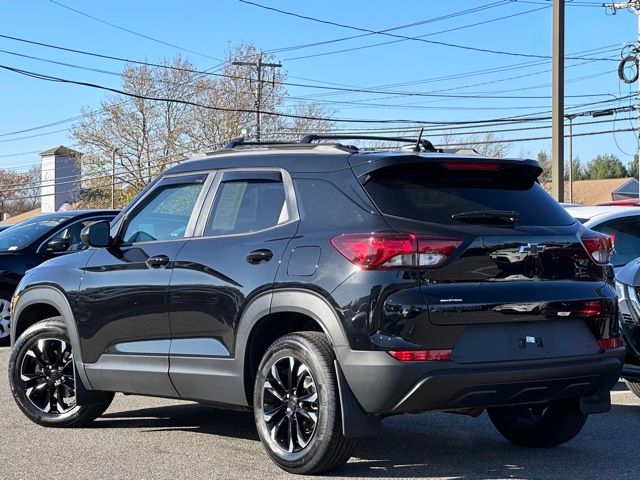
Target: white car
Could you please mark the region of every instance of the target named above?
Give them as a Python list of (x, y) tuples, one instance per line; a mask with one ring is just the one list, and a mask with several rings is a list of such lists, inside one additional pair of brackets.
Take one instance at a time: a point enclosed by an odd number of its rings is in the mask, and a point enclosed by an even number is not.
[(604, 206), (580, 206), (576, 207), (565, 207), (566, 211), (587, 227), (593, 230), (615, 236), (615, 255), (611, 259), (616, 271), (634, 259), (640, 257), (640, 207)]

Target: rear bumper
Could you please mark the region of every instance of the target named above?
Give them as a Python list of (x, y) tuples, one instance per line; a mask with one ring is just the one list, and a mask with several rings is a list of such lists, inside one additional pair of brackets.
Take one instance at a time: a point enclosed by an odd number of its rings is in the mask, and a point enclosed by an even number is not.
[(619, 379), (625, 355), (624, 348), (613, 349), (597, 355), (544, 360), (473, 364), (460, 364), (450, 361), (424, 362), (399, 362), (384, 352), (354, 351), (347, 348), (338, 348), (336, 353), (347, 383), (365, 412), (371, 414), (413, 413), (431, 410), (444, 410), (538, 403), (567, 398), (580, 398), (583, 411), (590, 413), (609, 410), (610, 404), (609, 392)]

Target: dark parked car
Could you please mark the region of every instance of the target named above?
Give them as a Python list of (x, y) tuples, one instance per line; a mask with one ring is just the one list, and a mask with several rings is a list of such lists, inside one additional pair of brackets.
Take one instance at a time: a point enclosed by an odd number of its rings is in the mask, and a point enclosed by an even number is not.
[(640, 281), (640, 259), (634, 259), (616, 273), (616, 285), (619, 297), (620, 321), (622, 336), (627, 352), (623, 371), (623, 375), (630, 389), (636, 396), (640, 397)]
[(88, 211), (74, 211), (58, 212), (39, 215), (0, 231), (0, 344), (8, 344), (9, 339), (10, 309), (10, 301), (16, 286), (26, 271), (53, 257), (81, 250), (88, 248), (80, 241), (80, 233), (83, 228), (93, 222), (100, 220), (110, 220), (114, 218), (117, 212), (111, 211)]
[(115, 392), (187, 399), (222, 407), (252, 409), (260, 438), (268, 455), (284, 470), (302, 474), (324, 472), (347, 462), (359, 437), (375, 433), (382, 417), (435, 410), (479, 416), (485, 409), (501, 434), (518, 445), (549, 447), (569, 441), (581, 430), (589, 414), (610, 410), (610, 390), (620, 376), (624, 352), (619, 336), (609, 236), (586, 229), (563, 210), (536, 181), (541, 169), (536, 161), (446, 154), (424, 140), (396, 150), (367, 151), (328, 141), (342, 138), (315, 137), (291, 144), (231, 144), (225, 149), (175, 166), (149, 185), (112, 224), (96, 222), (83, 231), (83, 240), (94, 247), (76, 255), (54, 259), (28, 272), (14, 295), (13, 348), (9, 364), (11, 392), (24, 414), (38, 424), (55, 427), (85, 425), (105, 412)]

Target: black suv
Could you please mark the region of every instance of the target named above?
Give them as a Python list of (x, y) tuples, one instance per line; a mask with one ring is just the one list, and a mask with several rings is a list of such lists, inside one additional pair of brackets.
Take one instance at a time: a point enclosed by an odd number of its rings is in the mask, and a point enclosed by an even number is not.
[(115, 392), (192, 400), (222, 407), (252, 409), (260, 438), (269, 456), (283, 469), (297, 473), (317, 473), (337, 467), (350, 459), (358, 437), (375, 433), (382, 417), (437, 410), (478, 416), (485, 408), (498, 430), (513, 443), (534, 447), (558, 445), (576, 436), (590, 414), (610, 410), (610, 389), (618, 381), (624, 356), (616, 319), (618, 310), (610, 258), (612, 247), (610, 237), (584, 228), (570, 216), (536, 182), (541, 169), (535, 160), (496, 159), (438, 151), (426, 140), (393, 150), (364, 150), (332, 141), (344, 138), (312, 136), (291, 144), (253, 144), (233, 142), (225, 149), (179, 164), (154, 181), (111, 223), (97, 222), (83, 231), (83, 241), (95, 248), (48, 262), (28, 272), (13, 298), (12, 351), (9, 368), (11, 390), (19, 407), (31, 420), (46, 426), (80, 426), (103, 414)]
[(113, 219), (117, 212), (110, 210), (78, 210), (47, 213), (30, 218), (0, 231), (0, 345), (5, 345), (9, 343), (10, 305), (11, 298), (16, 287), (26, 271), (53, 257), (83, 250), (88, 247), (80, 240), (80, 234), (83, 228), (96, 221)]

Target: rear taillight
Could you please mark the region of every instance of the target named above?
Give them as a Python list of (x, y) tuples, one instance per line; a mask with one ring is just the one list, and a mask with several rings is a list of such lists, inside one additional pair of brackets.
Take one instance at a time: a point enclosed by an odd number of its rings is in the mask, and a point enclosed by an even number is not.
[(417, 247), (417, 265), (421, 267), (433, 267), (441, 264), (461, 245), (462, 241), (449, 238), (426, 237), (422, 238), (418, 238)]
[(614, 253), (614, 244), (613, 242), (615, 237), (598, 232), (592, 231), (588, 231), (582, 234), (580, 238), (582, 244), (594, 262), (600, 265), (604, 265), (609, 263)]
[(591, 317), (598, 317), (603, 316), (606, 310), (606, 306), (600, 301), (589, 301), (587, 302), (583, 302), (576, 308), (575, 313), (582, 316)]
[(387, 353), (397, 360), (404, 362), (415, 361), (429, 361), (448, 360), (451, 356), (452, 350), (411, 350), (389, 351)]
[(462, 241), (457, 239), (434, 236), (420, 236), (413, 234), (381, 233), (371, 233), (363, 234), (355, 233), (339, 235), (331, 240), (332, 245), (348, 260), (363, 269), (434, 267), (443, 264), (457, 248), (461, 245)]
[(605, 350), (614, 349), (622, 346), (622, 339), (619, 337), (614, 337), (616, 338), (600, 339), (598, 342), (601, 348), (601, 349)]

